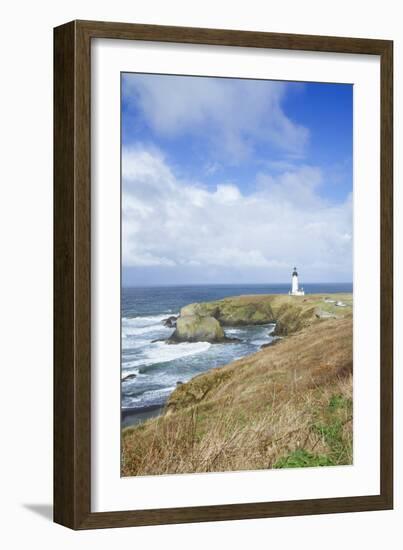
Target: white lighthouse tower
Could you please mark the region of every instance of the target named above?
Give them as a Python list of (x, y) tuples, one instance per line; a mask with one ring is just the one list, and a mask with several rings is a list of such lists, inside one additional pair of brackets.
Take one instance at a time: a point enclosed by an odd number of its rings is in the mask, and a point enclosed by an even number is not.
[(291, 291), (288, 293), (293, 296), (303, 296), (305, 293), (303, 289), (299, 287), (298, 276), (297, 270), (295, 266), (292, 275), (292, 280)]

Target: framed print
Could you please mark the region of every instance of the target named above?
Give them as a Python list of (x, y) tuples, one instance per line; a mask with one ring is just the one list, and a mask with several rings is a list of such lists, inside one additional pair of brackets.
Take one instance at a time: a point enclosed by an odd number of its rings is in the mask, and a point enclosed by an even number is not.
[(392, 192), (393, 174), (392, 41), (82, 21), (74, 21), (56, 28), (54, 38), (54, 520), (73, 529), (115, 527), (389, 509), (393, 506), (393, 416), (392, 357), (393, 319)]

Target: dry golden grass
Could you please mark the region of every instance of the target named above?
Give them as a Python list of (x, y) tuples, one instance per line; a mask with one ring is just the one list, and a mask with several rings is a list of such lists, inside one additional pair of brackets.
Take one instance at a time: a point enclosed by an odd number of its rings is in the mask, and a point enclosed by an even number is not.
[(348, 316), (343, 319), (332, 319), (316, 323), (270, 347), (223, 367), (196, 377), (173, 392), (164, 415), (146, 422), (142, 425), (124, 430), (122, 444), (122, 476), (264, 469), (268, 468), (347, 464), (352, 463), (352, 318)]

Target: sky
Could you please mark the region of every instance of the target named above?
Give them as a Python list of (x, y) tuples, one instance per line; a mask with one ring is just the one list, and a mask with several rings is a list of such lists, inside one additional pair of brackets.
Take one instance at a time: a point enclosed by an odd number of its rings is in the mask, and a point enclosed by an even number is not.
[(292, 268), (296, 265), (303, 282), (352, 282), (352, 129), (353, 85), (126, 73), (122, 73), (122, 285), (282, 283), (290, 280)]

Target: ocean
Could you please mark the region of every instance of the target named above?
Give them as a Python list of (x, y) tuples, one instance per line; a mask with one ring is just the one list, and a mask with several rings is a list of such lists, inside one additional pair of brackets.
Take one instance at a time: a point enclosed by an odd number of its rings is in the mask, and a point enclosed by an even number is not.
[[(162, 321), (172, 315), (177, 315), (182, 307), (190, 303), (215, 300), (231, 296), (246, 294), (288, 294), (290, 284), (269, 284), (267, 285), (212, 285), (162, 286), (122, 288), (121, 319), (122, 346), (121, 353), (121, 371), (122, 385), (121, 398), (123, 427), (138, 423), (159, 413), (171, 393), (178, 385), (211, 368), (218, 367), (259, 350), (262, 344), (269, 343), (272, 339), (271, 333), (275, 325), (252, 326), (231, 328), (227, 326), (224, 330), (227, 336), (239, 338), (240, 342), (220, 344), (211, 344), (207, 342), (168, 344), (160, 340), (167, 339), (174, 329), (163, 326)], [(304, 287), (306, 294), (323, 293), (352, 292), (352, 283), (332, 283), (310, 284), (304, 283)]]

